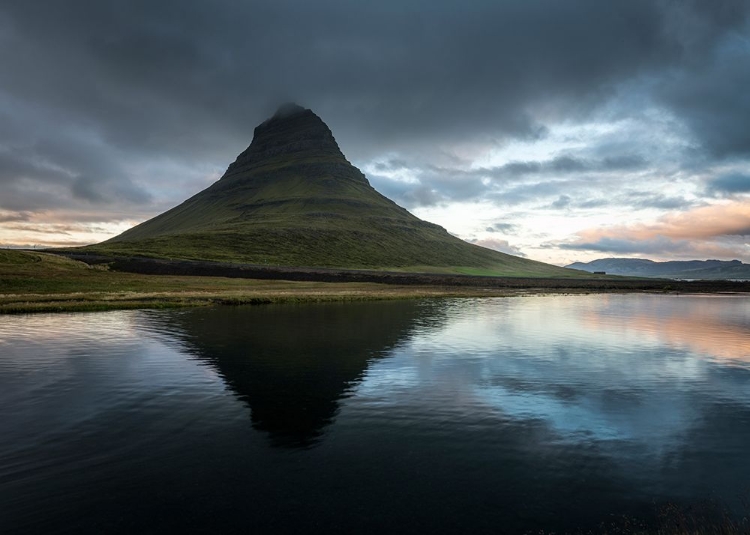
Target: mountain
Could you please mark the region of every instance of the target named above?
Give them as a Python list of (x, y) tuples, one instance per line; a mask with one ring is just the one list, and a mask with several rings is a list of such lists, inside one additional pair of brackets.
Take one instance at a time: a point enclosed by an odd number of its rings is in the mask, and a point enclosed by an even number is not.
[(565, 267), (573, 269), (582, 270), (590, 273), (603, 271), (608, 274), (617, 275), (685, 279), (708, 279), (712, 280), (727, 279), (745, 279), (750, 280), (750, 264), (745, 264), (737, 260), (727, 261), (713, 260), (699, 261), (701, 260), (656, 262), (648, 259), (620, 258), (599, 259), (586, 263), (576, 262)]
[(440, 226), (421, 220), (373, 189), (364, 175), (345, 158), (327, 125), (310, 110), (291, 104), (281, 107), (273, 116), (255, 128), (252, 144), (236, 158), (219, 181), (174, 208), (103, 243), (85, 248), (94, 253), (239, 262), (270, 265), (389, 269), (503, 275), (576, 277), (576, 272), (469, 244), (451, 235)]

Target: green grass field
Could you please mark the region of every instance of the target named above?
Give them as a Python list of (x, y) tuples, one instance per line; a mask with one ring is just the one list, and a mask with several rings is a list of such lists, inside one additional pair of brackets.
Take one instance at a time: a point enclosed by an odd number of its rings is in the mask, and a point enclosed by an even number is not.
[(8, 313), (102, 310), (130, 308), (158, 308), (214, 305), (219, 304), (255, 304), (279, 302), (303, 302), (389, 299), (459, 296), (504, 296), (518, 293), (511, 290), (491, 290), (472, 288), (450, 288), (388, 285), (371, 283), (342, 283), (275, 281), (212, 277), (144, 275), (109, 271), (103, 266), (92, 266), (52, 254), (9, 250), (0, 250), (0, 314)]

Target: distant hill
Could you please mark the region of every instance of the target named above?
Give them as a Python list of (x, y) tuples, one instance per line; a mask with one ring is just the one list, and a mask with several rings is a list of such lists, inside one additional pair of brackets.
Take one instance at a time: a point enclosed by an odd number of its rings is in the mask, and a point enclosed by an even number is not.
[(590, 272), (604, 272), (615, 275), (686, 279), (704, 279), (709, 280), (732, 279), (750, 280), (750, 264), (745, 264), (737, 260), (728, 261), (712, 260), (671, 261), (663, 262), (658, 262), (646, 259), (622, 258), (599, 259), (586, 263), (576, 262), (565, 267)]
[(84, 248), (89, 251), (110, 254), (224, 261), (271, 265), (385, 269), (518, 276), (569, 277), (581, 276), (579, 272), (517, 257), (467, 243), (451, 235), (442, 227), (419, 219), (373, 189), (363, 174), (346, 160), (327, 125), (313, 111), (294, 105), (284, 105), (272, 117), (256, 127), (252, 143), (229, 167), (221, 179), (176, 207), (105, 242)]

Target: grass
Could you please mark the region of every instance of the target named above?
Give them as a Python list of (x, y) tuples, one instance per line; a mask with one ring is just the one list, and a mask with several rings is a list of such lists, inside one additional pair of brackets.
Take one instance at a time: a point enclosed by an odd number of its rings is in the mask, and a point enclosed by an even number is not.
[(197, 233), (178, 236), (165, 236), (130, 242), (107, 243), (85, 248), (89, 252), (130, 256), (246, 263), (264, 265), (319, 267), (340, 267), (358, 269), (379, 269), (383, 270), (501, 276), (591, 278), (591, 274), (569, 270), (507, 255), (498, 261), (495, 252), (465, 243), (449, 235), (444, 239), (429, 239), (421, 234), (395, 231), (378, 233), (366, 231), (321, 229), (311, 225), (300, 229), (278, 228), (273, 230), (249, 228)]
[(293, 302), (345, 301), (436, 297), (461, 297), (517, 295), (519, 291), (499, 289), (489, 290), (478, 288), (445, 288), (430, 286), (401, 286), (370, 283), (334, 283), (256, 280), (214, 277), (203, 277), (144, 275), (109, 271), (105, 266), (92, 266), (52, 254), (9, 250), (0, 250), (0, 314), (35, 312), (108, 310), (112, 309), (190, 307), (226, 304), (230, 305)]

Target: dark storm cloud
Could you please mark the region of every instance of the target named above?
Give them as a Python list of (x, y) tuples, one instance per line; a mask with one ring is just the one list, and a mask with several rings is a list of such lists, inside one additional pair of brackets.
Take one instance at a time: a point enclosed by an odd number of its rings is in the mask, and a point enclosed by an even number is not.
[(33, 145), (4, 148), (0, 147), (0, 185), (5, 193), (0, 199), (0, 208), (16, 210), (29, 210), (53, 207), (62, 208), (67, 195), (96, 204), (115, 202), (145, 203), (150, 201), (151, 195), (141, 187), (137, 186), (120, 168), (120, 163), (107, 154), (102, 154), (102, 148), (93, 146), (85, 142), (69, 143), (64, 136), (60, 139), (39, 139)]
[[(157, 177), (146, 188), (132, 169), (155, 158), (177, 161), (186, 171), (207, 163), (223, 169), (250, 142), (253, 128), (281, 102), (295, 100), (313, 109), (330, 125), (348, 157), (359, 161), (390, 151), (480, 138), (501, 143), (509, 138), (540, 139), (554, 122), (583, 120), (631, 86), (667, 108), (690, 128), (698, 145), (715, 157), (742, 156), (750, 151), (749, 51), (746, 36), (750, 4), (743, 1), (570, 0), (478, 1), (346, 2), (341, 0), (217, 1), (76, 0), (39, 2), (4, 2), (0, 9), (0, 120), (0, 147), (1, 207), (18, 210), (63, 202), (144, 204), (150, 202)], [(636, 154), (624, 153), (597, 159), (563, 155), (545, 162), (517, 162), (465, 175), (425, 168), (417, 186), (405, 187), (389, 179), (379, 181), (415, 206), (479, 197), (486, 188), (481, 179), (637, 169), (649, 164)], [(397, 158), (381, 164), (383, 173), (409, 163)], [(614, 107), (621, 117), (633, 111), (627, 102)], [(184, 180), (184, 173), (177, 172), (160, 180)]]
[[(532, 2), (380, 2), (376, 3), (280, 1), (274, 2), (81, 1), (17, 3), (4, 7), (6, 45), (2, 63), (15, 75), (3, 84), (8, 90), (98, 123), (110, 142), (145, 149), (184, 148), (209, 140), (200, 130), (230, 129), (232, 133), (247, 135), (277, 102), (292, 98), (322, 109), (330, 122), (341, 123), (355, 111), (359, 129), (364, 125), (375, 135), (420, 136), (448, 129), (453, 135), (480, 130), (532, 136), (539, 132), (528, 107), (535, 102), (559, 101), (580, 111), (607, 96), (613, 85), (626, 78), (683, 61), (686, 33), (700, 33), (702, 48), (709, 47), (745, 15), (738, 9), (730, 18), (697, 2), (693, 5), (642, 0), (613, 2), (540, 0)], [(179, 135), (200, 124), (189, 136)], [(686, 20), (680, 27), (673, 20)]]
[(114, 202), (115, 199), (119, 201), (136, 204), (143, 203), (148, 203), (152, 198), (149, 193), (125, 179), (114, 181), (107, 180), (108, 177), (96, 177), (83, 175), (77, 177), (72, 184), (71, 190), (74, 197), (80, 199), (88, 201), (95, 204), (103, 204)]
[(746, 156), (750, 151), (750, 130), (746, 127), (750, 119), (750, 92), (746, 91), (750, 83), (750, 42), (747, 37), (750, 32), (750, 3), (740, 0), (722, 2), (693, 2), (693, 6), (698, 8), (698, 13), (704, 17), (701, 22), (693, 21), (692, 27), (682, 29), (684, 35), (684, 60), (681, 69), (674, 69), (660, 80), (655, 96), (687, 123), (702, 146), (715, 156)]
[(558, 176), (580, 173), (594, 172), (607, 173), (622, 171), (630, 171), (644, 168), (648, 163), (642, 156), (634, 154), (624, 154), (616, 157), (607, 157), (600, 159), (591, 159), (573, 155), (562, 155), (549, 160), (537, 161), (513, 161), (498, 167), (478, 169), (470, 172), (475, 175), (499, 179), (515, 179), (527, 176), (549, 175)]
[(31, 151), (25, 151), (20, 150), (0, 150), (0, 185), (5, 186), (21, 180), (31, 180), (44, 183), (56, 183), (67, 182), (71, 179), (67, 174), (59, 169), (46, 165), (44, 161)]
[(721, 176), (711, 180), (708, 184), (708, 188), (709, 193), (717, 195), (744, 193), (750, 193), (750, 175), (735, 173)]

